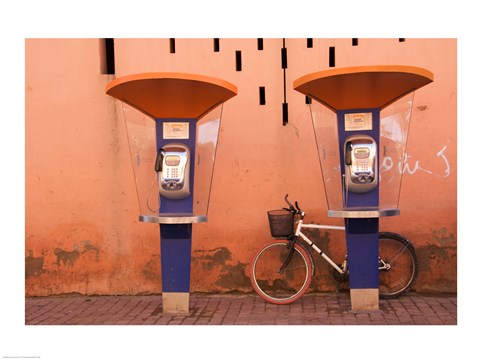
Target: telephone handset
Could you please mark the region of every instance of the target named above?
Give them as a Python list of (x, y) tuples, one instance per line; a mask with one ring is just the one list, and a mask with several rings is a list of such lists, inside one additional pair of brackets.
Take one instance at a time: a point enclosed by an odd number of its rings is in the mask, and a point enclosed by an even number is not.
[(369, 136), (355, 135), (346, 139), (344, 147), (345, 170), (346, 186), (348, 191), (356, 193), (364, 193), (372, 190), (377, 187), (378, 183), (377, 168), (377, 148), (375, 140)]
[(158, 174), (159, 188), (160, 195), (172, 199), (182, 199), (188, 197), (190, 194), (190, 173), (190, 151), (187, 145), (181, 144), (167, 144), (158, 150), (157, 157), (155, 163), (155, 170)]

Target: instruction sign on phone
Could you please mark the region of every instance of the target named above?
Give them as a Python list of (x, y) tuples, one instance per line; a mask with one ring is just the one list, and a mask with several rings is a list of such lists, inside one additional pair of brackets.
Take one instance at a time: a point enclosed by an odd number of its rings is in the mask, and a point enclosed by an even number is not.
[(189, 139), (189, 123), (187, 122), (167, 122), (163, 123), (163, 139)]
[(353, 113), (345, 114), (344, 120), (345, 126), (345, 131), (353, 131), (372, 130), (372, 113), (368, 112), (369, 113)]

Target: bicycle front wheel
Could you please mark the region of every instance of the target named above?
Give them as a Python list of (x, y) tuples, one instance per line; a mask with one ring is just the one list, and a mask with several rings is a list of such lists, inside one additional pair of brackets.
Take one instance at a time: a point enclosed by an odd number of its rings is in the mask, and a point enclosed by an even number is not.
[(294, 245), (293, 255), (285, 268), (283, 268), (285, 263), (291, 252), (291, 243), (287, 240), (274, 240), (262, 247), (254, 257), (251, 263), (251, 282), (254, 289), (263, 299), (271, 303), (278, 304), (288, 304), (293, 302), (300, 298), (307, 290), (312, 278), (312, 265), (309, 256), (304, 248), (297, 244)]
[(387, 232), (383, 232), (379, 234), (379, 296), (383, 299), (389, 299), (398, 297), (407, 292), (413, 285), (416, 279), (418, 272), (418, 261), (415, 250), (411, 242), (398, 234)]

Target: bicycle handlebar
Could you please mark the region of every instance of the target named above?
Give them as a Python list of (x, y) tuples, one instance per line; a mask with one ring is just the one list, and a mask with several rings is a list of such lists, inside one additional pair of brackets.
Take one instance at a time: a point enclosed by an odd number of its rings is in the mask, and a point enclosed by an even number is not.
[(300, 213), (304, 213), (303, 212), (300, 207), (297, 201), (295, 201), (295, 205), (297, 209)]
[(289, 209), (292, 210), (294, 210), (294, 206), (288, 201), (288, 194), (286, 194), (284, 198), (285, 202), (289, 205)]
[(286, 207), (285, 209), (295, 214), (298, 214), (302, 216), (302, 218), (305, 214), (301, 208), (300, 207), (297, 201), (295, 201), (295, 206), (290, 203), (288, 199), (288, 194), (286, 194), (284, 198), (285, 201), (289, 206), (288, 210)]

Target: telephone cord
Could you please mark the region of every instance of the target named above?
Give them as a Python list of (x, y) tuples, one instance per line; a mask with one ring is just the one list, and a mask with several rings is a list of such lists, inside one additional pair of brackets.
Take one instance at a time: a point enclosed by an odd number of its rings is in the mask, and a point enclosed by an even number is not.
[(343, 199), (344, 205), (343, 203), (344, 208), (346, 208), (348, 203), (348, 182), (345, 174), (343, 174), (343, 188), (344, 194)]
[(151, 186), (147, 196), (146, 203), (148, 210), (149, 210), (154, 213), (156, 213), (160, 211), (161, 200), (159, 194), (158, 197), (158, 209), (156, 210), (154, 210), (150, 207), (149, 200), (152, 190), (156, 182), (157, 184), (158, 182), (158, 173), (155, 173), (154, 179)]

